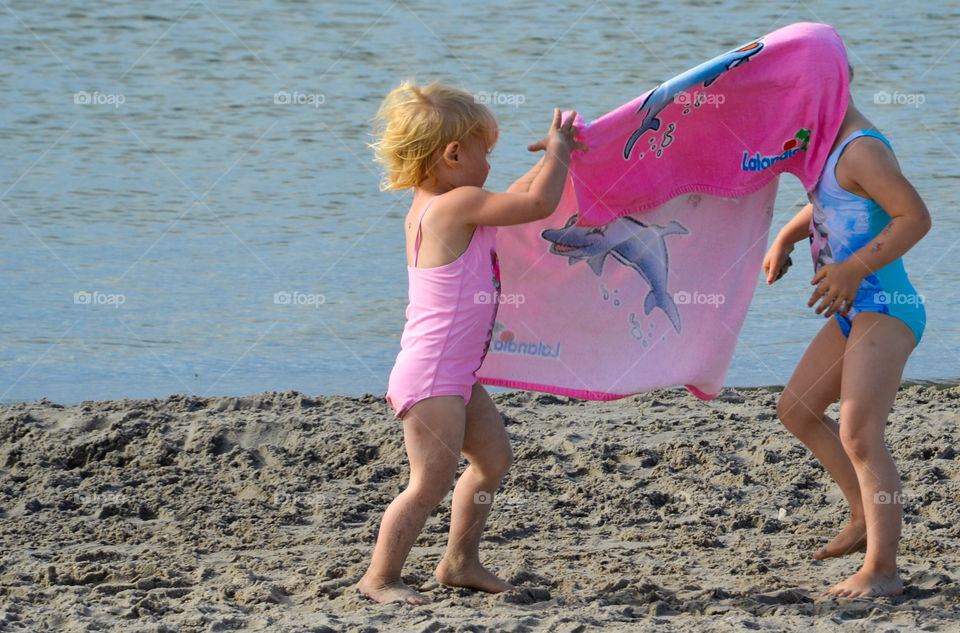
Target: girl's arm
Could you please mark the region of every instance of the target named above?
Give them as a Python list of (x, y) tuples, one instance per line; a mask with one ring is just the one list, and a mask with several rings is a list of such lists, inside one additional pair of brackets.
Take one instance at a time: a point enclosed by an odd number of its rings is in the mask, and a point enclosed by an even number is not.
[(523, 193), (528, 192), (533, 181), (542, 168), (544, 162), (542, 158), (523, 176), (511, 185), (506, 191), (508, 193)]
[(771, 284), (782, 277), (792, 265), (792, 261), (789, 256), (793, 249), (795, 243), (809, 237), (809, 227), (812, 215), (812, 204), (807, 204), (783, 227), (774, 240), (763, 261), (762, 270), (767, 276), (767, 283)]
[(459, 187), (448, 193), (453, 207), (458, 209), (458, 217), (467, 224), (499, 226), (514, 225), (547, 218), (556, 209), (564, 190), (571, 151), (575, 149), (587, 149), (584, 145), (573, 140), (577, 130), (572, 124), (576, 115), (575, 111), (562, 123), (560, 110), (556, 109), (550, 132), (546, 138), (528, 147), (530, 151), (546, 150), (546, 154), (542, 160), (538, 171), (532, 178), (527, 190), (504, 193), (490, 193), (478, 187)]
[(853, 268), (864, 277), (900, 258), (928, 232), (932, 224), (928, 209), (915, 189), (902, 173), (891, 150), (880, 139), (866, 138), (848, 148), (844, 154), (845, 163), (839, 169), (838, 178), (847, 181), (863, 190), (867, 197), (877, 202), (892, 219), (876, 238), (848, 258)]
[(863, 278), (901, 257), (927, 233), (931, 226), (931, 218), (924, 202), (911, 184), (903, 175), (892, 152), (880, 139), (866, 138), (848, 147), (837, 170), (838, 181), (845, 189), (862, 190), (867, 198), (874, 200), (887, 212), (891, 219), (885, 228), (873, 240), (842, 262), (823, 266), (814, 277), (811, 283), (818, 286), (808, 303), (811, 307), (821, 300), (817, 313), (827, 310), (825, 317), (839, 311), (843, 316), (847, 313)]
[(812, 203), (807, 203), (781, 230), (776, 239), (780, 241), (782, 244), (791, 246), (800, 241), (809, 238), (809, 228), (812, 217), (812, 213), (813, 207)]

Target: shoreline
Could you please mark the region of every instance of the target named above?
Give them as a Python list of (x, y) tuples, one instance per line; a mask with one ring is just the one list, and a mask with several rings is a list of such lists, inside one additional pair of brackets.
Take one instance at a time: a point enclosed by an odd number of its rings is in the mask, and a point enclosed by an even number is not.
[(960, 386), (913, 385), (900, 388), (886, 437), (903, 478), (904, 520), (899, 566), (907, 588), (903, 596), (872, 599), (823, 598), (819, 594), (858, 569), (863, 554), (815, 562), (809, 554), (844, 527), (847, 512), (840, 491), (809, 452), (778, 423), (774, 409), (779, 388), (724, 389), (713, 401), (700, 401), (683, 389), (665, 389), (604, 403), (522, 391), (493, 394), (514, 447), (515, 463), (499, 488), (480, 549), (483, 563), (523, 589), (496, 596), (437, 585), (431, 574), (445, 547), (450, 497), (432, 513), (404, 569), (404, 578), (434, 600), (425, 607), (371, 604), (352, 588), (367, 565), (383, 510), (406, 483), (407, 469), (401, 430), (381, 396), (310, 396), (297, 392), (269, 392), (239, 397), (170, 396), (166, 399), (91, 401), (69, 406), (42, 401), (0, 407), (0, 543), (8, 555), (0, 567), (1, 622), (11, 630), (81, 631), (96, 627), (124, 632), (198, 630), (342, 631), (459, 630), (534, 631), (698, 631), (787, 630), (834, 631), (840, 621), (861, 629), (955, 631), (960, 623)]
[[(55, 405), (65, 407), (105, 403), (140, 402), (162, 401), (177, 398), (189, 398), (211, 400), (222, 398), (251, 398), (269, 394), (298, 394), (302, 396), (314, 398), (349, 398), (358, 399), (371, 397), (384, 399), (386, 395), (367, 392), (359, 394), (306, 394), (300, 390), (291, 389), (282, 391), (267, 391), (238, 395), (225, 394), (213, 395), (204, 395), (181, 393), (172, 393), (165, 396), (155, 396), (143, 398), (122, 397), (97, 399), (86, 399), (75, 402), (64, 402), (44, 397), (28, 400), (0, 400), (0, 413), (5, 408), (11, 408), (18, 405), (41, 404)], [(900, 390), (912, 387), (928, 387), (940, 390), (946, 390), (960, 386), (960, 378), (946, 378), (942, 379), (908, 379), (901, 382)], [(747, 386), (725, 385), (720, 393), (731, 390), (749, 392), (753, 391), (776, 392), (782, 391), (785, 385), (755, 385)], [(484, 385), (491, 395), (514, 393), (542, 393), (538, 392)], [(663, 388), (655, 391), (686, 391), (686, 387), (678, 386)], [(616, 402), (645, 395), (641, 393), (627, 396), (618, 400), (612, 400), (607, 402)], [(601, 402), (569, 397), (570, 401), (583, 402)]]

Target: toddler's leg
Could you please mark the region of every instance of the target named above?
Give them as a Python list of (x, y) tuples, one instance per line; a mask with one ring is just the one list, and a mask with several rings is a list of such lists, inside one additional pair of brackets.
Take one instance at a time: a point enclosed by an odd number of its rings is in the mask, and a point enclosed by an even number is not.
[(447, 550), (436, 571), (437, 579), (444, 584), (469, 587), (491, 592), (505, 591), (515, 587), (484, 568), (479, 559), (479, 544), (495, 493), (512, 460), (512, 455), (507, 434), (501, 416), (484, 388), (476, 382), (466, 412), (467, 419), (462, 451), (469, 461), (469, 465), (461, 476), (454, 490), (449, 540)]
[(428, 516), (449, 490), (458, 467), (465, 426), (465, 411), (462, 397), (443, 396), (423, 400), (412, 407), (403, 418), (405, 445), (410, 464), (410, 480), (405, 490), (397, 496), (384, 513), (370, 566), (357, 586), (359, 591), (378, 602), (404, 601), (413, 604), (426, 604), (428, 599), (403, 583), (400, 578), (402, 566)]
[(901, 529), (902, 507), (900, 480), (895, 464), (884, 441), (885, 426), (899, 386), (904, 366), (915, 345), (915, 338), (908, 326), (890, 315), (867, 312), (855, 316), (845, 354), (841, 394), (840, 436), (858, 477), (867, 526), (867, 546), (863, 566), (857, 573), (831, 590), (833, 594), (852, 597), (900, 594), (904, 589), (897, 571), (896, 556)]
[(850, 522), (830, 543), (816, 551), (813, 555), (817, 560), (862, 551), (866, 542), (866, 527), (857, 474), (842, 445), (838, 424), (824, 413), (826, 408), (840, 396), (844, 351), (847, 341), (835, 319), (831, 318), (812, 341), (785, 388), (777, 408), (778, 415), (783, 424), (812, 451), (839, 485), (849, 505), (851, 517)]

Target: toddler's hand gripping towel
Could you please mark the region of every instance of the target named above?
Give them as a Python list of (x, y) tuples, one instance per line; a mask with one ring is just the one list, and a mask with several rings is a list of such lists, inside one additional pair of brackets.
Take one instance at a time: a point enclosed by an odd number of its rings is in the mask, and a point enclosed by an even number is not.
[(789, 170), (811, 191), (815, 186), (845, 112), (848, 98), (847, 54), (837, 33), (828, 25), (803, 23), (785, 27), (689, 70), (586, 126), (581, 121), (579, 139), (590, 147), (589, 152), (574, 152), (566, 190), (557, 211), (547, 220), (498, 230), (501, 281), (500, 306), (488, 354), (477, 376), (483, 383), (603, 400), (682, 383), (699, 398), (712, 398), (720, 391), (756, 284), (769, 230), (779, 174)]

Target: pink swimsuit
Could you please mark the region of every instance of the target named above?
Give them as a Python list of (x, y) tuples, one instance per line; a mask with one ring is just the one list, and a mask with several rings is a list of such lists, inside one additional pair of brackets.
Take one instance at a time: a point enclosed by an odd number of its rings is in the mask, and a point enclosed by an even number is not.
[(436, 198), (432, 198), (425, 206), (419, 218), (415, 248), (415, 262), (413, 267), (408, 266), (409, 302), (406, 312), (406, 323), (401, 340), (401, 348), (389, 379), (387, 400), (399, 419), (416, 403), (427, 398), (439, 396), (462, 396), (465, 404), (469, 402), (476, 376), (491, 340), (499, 299), (499, 271), (495, 249), (496, 227), (477, 226), (466, 250), (453, 262), (434, 268), (417, 268), (423, 217)]

